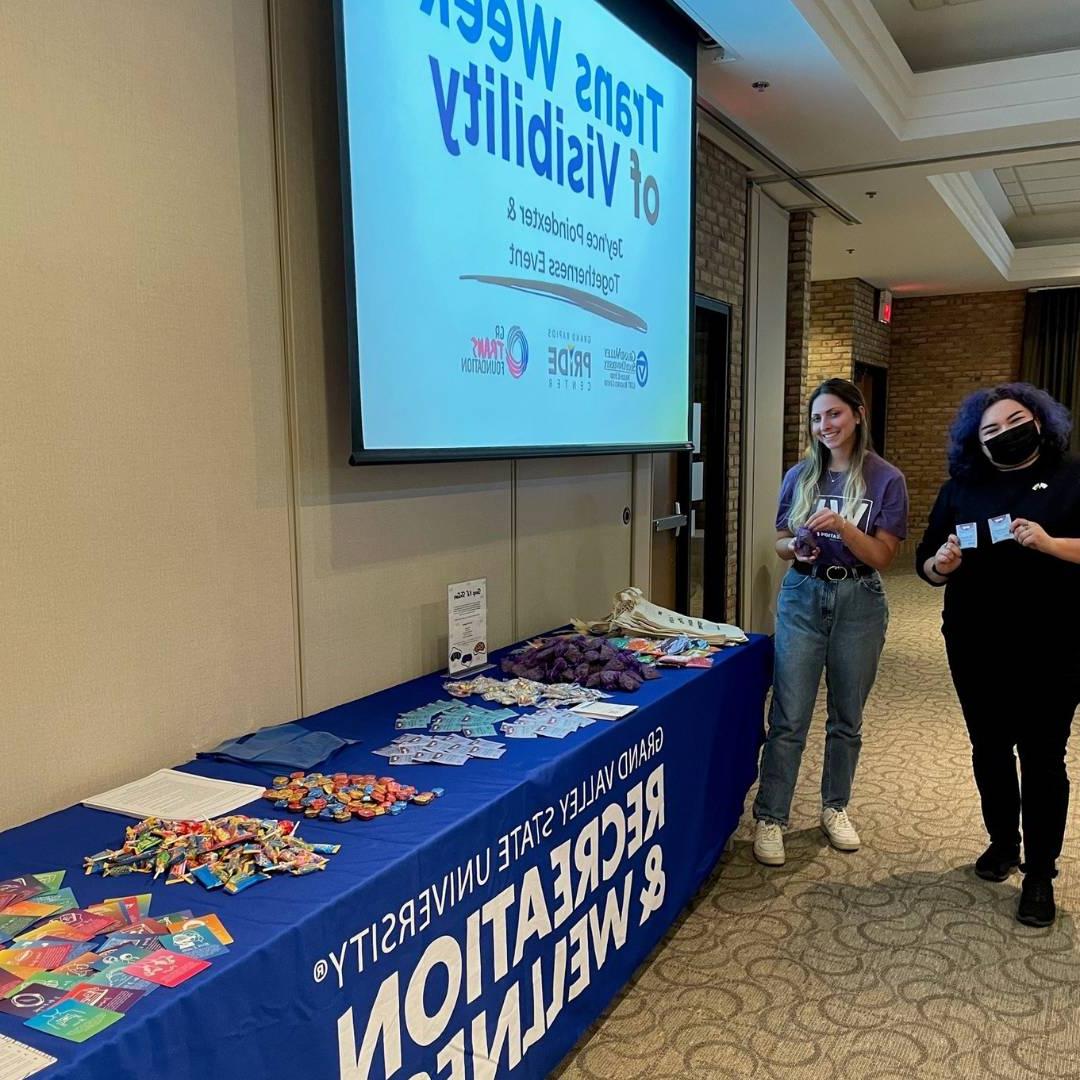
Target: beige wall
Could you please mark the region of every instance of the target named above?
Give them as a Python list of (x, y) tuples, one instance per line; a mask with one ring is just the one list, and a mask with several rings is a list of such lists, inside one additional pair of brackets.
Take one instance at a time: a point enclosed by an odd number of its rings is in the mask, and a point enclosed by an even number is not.
[(482, 574), (489, 578), (490, 641), (496, 646), (572, 615), (599, 616), (630, 577), (630, 527), (621, 523), (634, 491), (630, 458), (349, 469), (340, 231), (327, 7), (300, 0), (220, 0), (149, 4), (139, 0), (5, 0), (0, 6), (0, 382), (1, 526), (0, 533), (0, 722), (7, 759), (35, 763), (33, 780), (0, 798), (0, 828), (57, 808), (102, 788), (186, 758), (226, 736), (314, 712), (436, 667), (443, 661), (446, 583)]
[(751, 228), (747, 293), (747, 354), (744, 473), (742, 499), (742, 532), (740, 552), (743, 563), (740, 604), (743, 626), (749, 631), (771, 634), (774, 630), (776, 596), (787, 565), (776, 557), (776, 499), (783, 473), (783, 431), (785, 404), (786, 327), (789, 215), (755, 187), (751, 197)]
[(211, 1), (147, 5), (105, 0), (92, 4), (6, 0), (0, 7), (0, 303), (0, 500), (4, 522), (0, 542), (0, 711), (6, 759), (27, 766), (0, 799), (0, 826), (57, 808), (103, 786), (179, 760), (226, 734), (294, 716), (298, 703), (292, 590), (281, 337), (273, 191), (273, 140), (267, 101), (266, 25), (262, 5)]

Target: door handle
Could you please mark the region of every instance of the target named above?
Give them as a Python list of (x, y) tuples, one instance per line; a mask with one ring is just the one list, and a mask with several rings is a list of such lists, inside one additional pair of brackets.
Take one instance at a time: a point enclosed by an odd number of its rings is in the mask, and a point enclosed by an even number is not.
[(677, 501), (674, 505), (675, 513), (671, 515), (654, 519), (652, 524), (655, 532), (659, 532), (667, 530), (674, 530), (676, 538), (680, 535), (681, 529), (688, 524), (688, 516), (681, 512), (680, 504)]

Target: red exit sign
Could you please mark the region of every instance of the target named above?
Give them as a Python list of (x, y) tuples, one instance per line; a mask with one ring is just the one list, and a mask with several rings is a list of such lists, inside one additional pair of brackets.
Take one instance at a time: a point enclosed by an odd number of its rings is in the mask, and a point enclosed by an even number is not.
[(893, 299), (891, 291), (882, 289), (878, 292), (877, 311), (876, 316), (878, 321), (884, 324), (891, 324), (892, 315)]

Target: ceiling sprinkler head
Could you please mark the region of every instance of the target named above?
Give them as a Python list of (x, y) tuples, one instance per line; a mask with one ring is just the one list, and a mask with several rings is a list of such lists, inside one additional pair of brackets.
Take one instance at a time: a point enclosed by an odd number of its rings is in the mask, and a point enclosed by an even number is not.
[(848, 248), (850, 249), (846, 249), (846, 253), (850, 255), (854, 254), (856, 249), (852, 248)]
[(868, 199), (874, 199), (878, 193), (875, 191), (866, 191), (865, 194)]
[(769, 88), (770, 84), (767, 80), (759, 80), (752, 83), (752, 88), (759, 93), (763, 93)]

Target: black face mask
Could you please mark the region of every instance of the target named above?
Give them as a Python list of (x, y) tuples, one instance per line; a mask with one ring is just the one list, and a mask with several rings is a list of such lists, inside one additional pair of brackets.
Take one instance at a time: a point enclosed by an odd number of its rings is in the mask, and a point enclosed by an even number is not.
[(1015, 467), (1030, 459), (1039, 450), (1041, 443), (1041, 435), (1034, 420), (1030, 420), (1005, 431), (987, 440), (984, 445), (995, 465), (1006, 467)]

